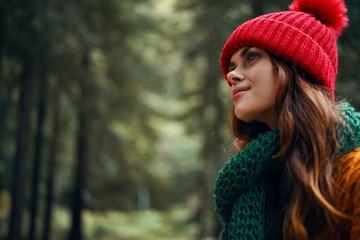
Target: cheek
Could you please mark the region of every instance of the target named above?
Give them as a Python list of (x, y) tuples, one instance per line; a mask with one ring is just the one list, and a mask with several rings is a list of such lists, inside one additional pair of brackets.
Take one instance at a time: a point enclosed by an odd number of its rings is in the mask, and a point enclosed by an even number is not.
[(272, 70), (269, 76), (271, 76), (271, 78), (269, 82), (268, 81), (269, 87), (271, 86), (273, 94), (276, 96), (284, 85), (286, 77), (286, 75), (284, 71), (283, 70), (279, 71), (272, 69)]
[(257, 90), (252, 93), (254, 93), (254, 97), (258, 100), (259, 105), (266, 107), (274, 106), (276, 101), (277, 96), (282, 85), (281, 83), (281, 79), (280, 79), (276, 76), (272, 76), (265, 81), (260, 84), (258, 83), (256, 86)]
[(260, 98), (267, 98), (271, 97), (276, 96), (277, 93), (279, 88), (279, 80), (273, 76), (269, 75), (266, 76), (261, 79), (263, 81), (258, 81), (255, 85), (256, 89), (257, 90), (253, 92)]

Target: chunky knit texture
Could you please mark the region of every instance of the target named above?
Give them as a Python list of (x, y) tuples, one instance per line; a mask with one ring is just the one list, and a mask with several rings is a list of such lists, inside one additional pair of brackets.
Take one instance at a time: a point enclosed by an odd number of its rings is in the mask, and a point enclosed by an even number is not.
[[(215, 187), (215, 202), (216, 210), (225, 227), (221, 240), (256, 239), (282, 239), (282, 224), (287, 203), (291, 194), (291, 188), (287, 176), (284, 174), (283, 165), (279, 158), (272, 158), (280, 151), (279, 129), (275, 129), (262, 134), (254, 140), (228, 162), (224, 168), (220, 171)], [(347, 102), (338, 106), (342, 111), (350, 129), (344, 126), (340, 139), (339, 154), (343, 155), (360, 146), (360, 114), (356, 112)]]
[[(224, 46), (220, 59), (223, 74), (226, 78), (228, 72), (229, 62), (233, 53), (239, 49), (246, 46), (253, 46), (261, 48), (297, 65), (300, 69), (304, 71), (317, 82), (327, 87), (334, 97), (335, 80), (338, 69), (338, 57), (336, 43), (337, 37), (348, 24), (348, 19), (346, 15), (347, 10), (343, 0), (297, 0), (290, 7), (295, 11), (287, 11), (263, 15), (248, 21), (237, 28), (231, 35)], [(320, 10), (326, 7), (328, 11)]]

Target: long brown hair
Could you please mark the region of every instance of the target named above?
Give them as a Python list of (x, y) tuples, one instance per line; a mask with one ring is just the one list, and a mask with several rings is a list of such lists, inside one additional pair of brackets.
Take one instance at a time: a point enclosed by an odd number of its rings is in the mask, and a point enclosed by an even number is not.
[[(335, 197), (335, 168), (336, 164), (338, 141), (337, 131), (341, 125), (342, 119), (328, 90), (324, 87), (314, 82), (306, 73), (301, 71), (293, 64), (270, 54), (270, 58), (273, 64), (275, 73), (279, 76), (282, 85), (278, 91), (276, 102), (281, 148), (278, 154), (284, 163), (285, 170), (293, 186), (293, 192), (285, 213), (283, 228), (284, 239), (312, 239), (320, 236), (323, 231), (331, 229), (339, 224), (339, 219), (346, 216), (340, 212), (334, 207)], [(237, 138), (236, 145), (240, 150), (261, 133), (270, 129), (265, 123), (247, 123), (237, 119), (233, 110), (230, 121), (235, 137)]]

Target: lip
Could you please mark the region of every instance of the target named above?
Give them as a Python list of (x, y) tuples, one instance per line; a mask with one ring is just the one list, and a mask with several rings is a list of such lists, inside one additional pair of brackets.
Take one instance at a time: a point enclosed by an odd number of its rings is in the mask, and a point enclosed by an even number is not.
[(250, 87), (248, 86), (237, 86), (239, 87), (235, 87), (232, 92), (232, 97), (231, 97), (233, 102), (237, 100), (241, 95), (250, 89)]

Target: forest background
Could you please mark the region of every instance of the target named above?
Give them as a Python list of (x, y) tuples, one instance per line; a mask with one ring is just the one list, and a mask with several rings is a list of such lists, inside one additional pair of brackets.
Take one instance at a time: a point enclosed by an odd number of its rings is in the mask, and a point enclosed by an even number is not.
[[(244, 21), (264, 13), (286, 10), (290, 2), (286, 0), (265, 1), (261, 0), (79, 0), (75, 1), (59, 0), (0, 0), (0, 239), (18, 240), (51, 239), (100, 239), (104, 240), (121, 239), (217, 239), (221, 228), (213, 207), (213, 188), (217, 173), (234, 152), (233, 139), (227, 128), (228, 114), (231, 108), (227, 85), (220, 71), (219, 58), (224, 43), (233, 30)], [(345, 0), (349, 9), (350, 25), (339, 40), (339, 73), (336, 87), (338, 96), (345, 96), (358, 110), (360, 106), (359, 58), (360, 54), (360, 2), (356, 0)]]

